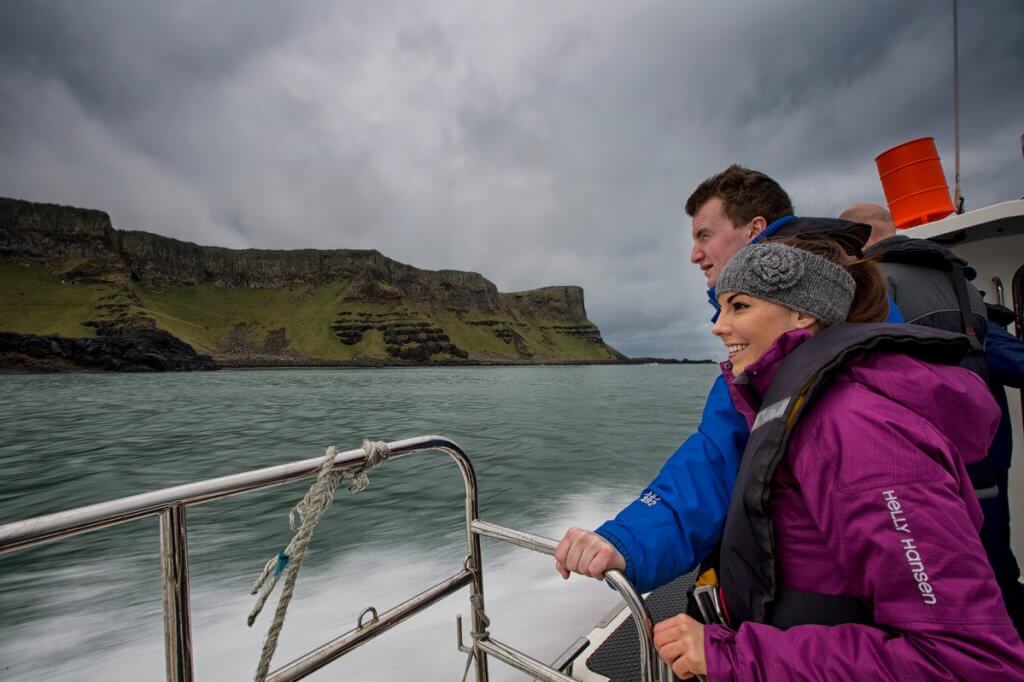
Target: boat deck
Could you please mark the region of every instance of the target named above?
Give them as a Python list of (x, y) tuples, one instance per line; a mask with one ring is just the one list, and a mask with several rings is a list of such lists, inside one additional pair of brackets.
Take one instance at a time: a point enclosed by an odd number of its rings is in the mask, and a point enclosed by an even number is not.
[[(631, 615), (620, 622), (614, 631), (589, 657), (584, 663), (590, 672), (607, 678), (613, 682), (640, 682), (641, 677), (639, 651), (640, 645), (636, 628)], [(652, 620), (656, 623), (686, 611), (688, 593), (696, 579), (696, 571), (682, 576), (650, 593), (646, 601)]]

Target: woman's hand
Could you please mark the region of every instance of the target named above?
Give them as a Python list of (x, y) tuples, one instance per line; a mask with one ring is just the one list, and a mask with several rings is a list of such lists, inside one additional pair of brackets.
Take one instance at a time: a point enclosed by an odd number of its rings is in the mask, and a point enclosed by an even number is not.
[(704, 640), (704, 625), (684, 613), (657, 623), (654, 628), (654, 644), (661, 659), (670, 664), (674, 673), (681, 679), (688, 679), (696, 675), (707, 675)]
[(626, 567), (625, 560), (620, 552), (609, 542), (595, 533), (571, 527), (566, 532), (555, 551), (556, 569), (565, 580), (573, 572), (603, 580), (605, 571), (613, 569), (624, 571)]

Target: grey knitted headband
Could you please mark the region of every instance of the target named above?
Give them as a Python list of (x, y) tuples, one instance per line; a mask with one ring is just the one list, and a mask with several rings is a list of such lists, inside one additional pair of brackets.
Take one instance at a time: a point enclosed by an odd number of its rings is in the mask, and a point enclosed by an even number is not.
[(715, 289), (717, 295), (735, 292), (774, 302), (787, 308), (810, 315), (826, 326), (845, 321), (854, 297), (855, 283), (851, 275), (842, 267), (802, 249), (777, 243), (766, 242), (748, 245), (736, 253), (728, 262), (717, 281)]

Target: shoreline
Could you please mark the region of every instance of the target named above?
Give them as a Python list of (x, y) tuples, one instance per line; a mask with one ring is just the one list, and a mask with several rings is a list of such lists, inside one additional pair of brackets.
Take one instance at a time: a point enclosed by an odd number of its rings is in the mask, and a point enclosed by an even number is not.
[(106, 372), (150, 372), (213, 371), (228, 369), (338, 368), (347, 369), (410, 367), (495, 367), (601, 365), (696, 364), (715, 364), (711, 359), (699, 360), (649, 357), (629, 358), (620, 354), (616, 357), (599, 359), (527, 358), (488, 357), (479, 359), (451, 358), (424, 361), (398, 358), (355, 358), (347, 360), (331, 360), (287, 354), (282, 357), (269, 354), (251, 354), (241, 357), (218, 359), (205, 354), (197, 354), (193, 348), (164, 330), (135, 330), (129, 335), (108, 335), (84, 338), (68, 338), (55, 335), (42, 336), (12, 332), (0, 332), (0, 372), (55, 373), (87, 371)]
[[(313, 369), (355, 370), (435, 368), (439, 367), (472, 368), (517, 367), (616, 366), (631, 365), (717, 365), (714, 360), (643, 359), (643, 361), (575, 361), (525, 362), (444, 362), (422, 363), (383, 363), (365, 362), (301, 364), (239, 364), (219, 365), (216, 371), (304, 370)], [(130, 374), (175, 373), (197, 371), (193, 370), (164, 371), (154, 370), (111, 370), (94, 367), (72, 366), (0, 366), (0, 375), (19, 374), (74, 374), (81, 373), (104, 374), (111, 373)]]
[(563, 361), (527, 362), (442, 362), (420, 363), (335, 363), (292, 365), (261, 364), (221, 365), (221, 371), (276, 369), (383, 369), (449, 367), (485, 368), (490, 367), (544, 367), (589, 366), (650, 365), (718, 365), (714, 360), (686, 360), (666, 359), (648, 360), (642, 361)]

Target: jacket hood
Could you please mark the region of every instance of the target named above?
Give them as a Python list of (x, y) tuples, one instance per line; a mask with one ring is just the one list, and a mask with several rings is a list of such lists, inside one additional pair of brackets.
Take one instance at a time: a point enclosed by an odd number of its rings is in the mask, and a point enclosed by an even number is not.
[[(833, 218), (817, 217), (798, 217), (778, 227), (769, 235), (764, 238), (779, 237), (800, 237), (814, 235), (822, 235), (827, 236), (839, 242), (852, 254), (861, 255), (871, 231), (870, 225)], [(770, 231), (766, 227), (765, 234)]]
[[(960, 453), (966, 463), (974, 462), (985, 456), (997, 424), (999, 412), (991, 393), (982, 379), (972, 372), (956, 365), (929, 363), (901, 353), (875, 352), (857, 356), (833, 378), (833, 382), (854, 382), (883, 398), (912, 412), (945, 437)], [(792, 330), (781, 335), (764, 354), (738, 375), (732, 375), (730, 362), (721, 363), (738, 411), (752, 423), (764, 395), (776, 374), (783, 359), (791, 352), (813, 336), (808, 330)]]
[(883, 261), (903, 263), (948, 272), (953, 264), (962, 267), (964, 277), (969, 281), (976, 280), (977, 271), (965, 260), (939, 244), (928, 239), (912, 239), (905, 235), (895, 235), (880, 241), (864, 250), (864, 256), (877, 257)]

